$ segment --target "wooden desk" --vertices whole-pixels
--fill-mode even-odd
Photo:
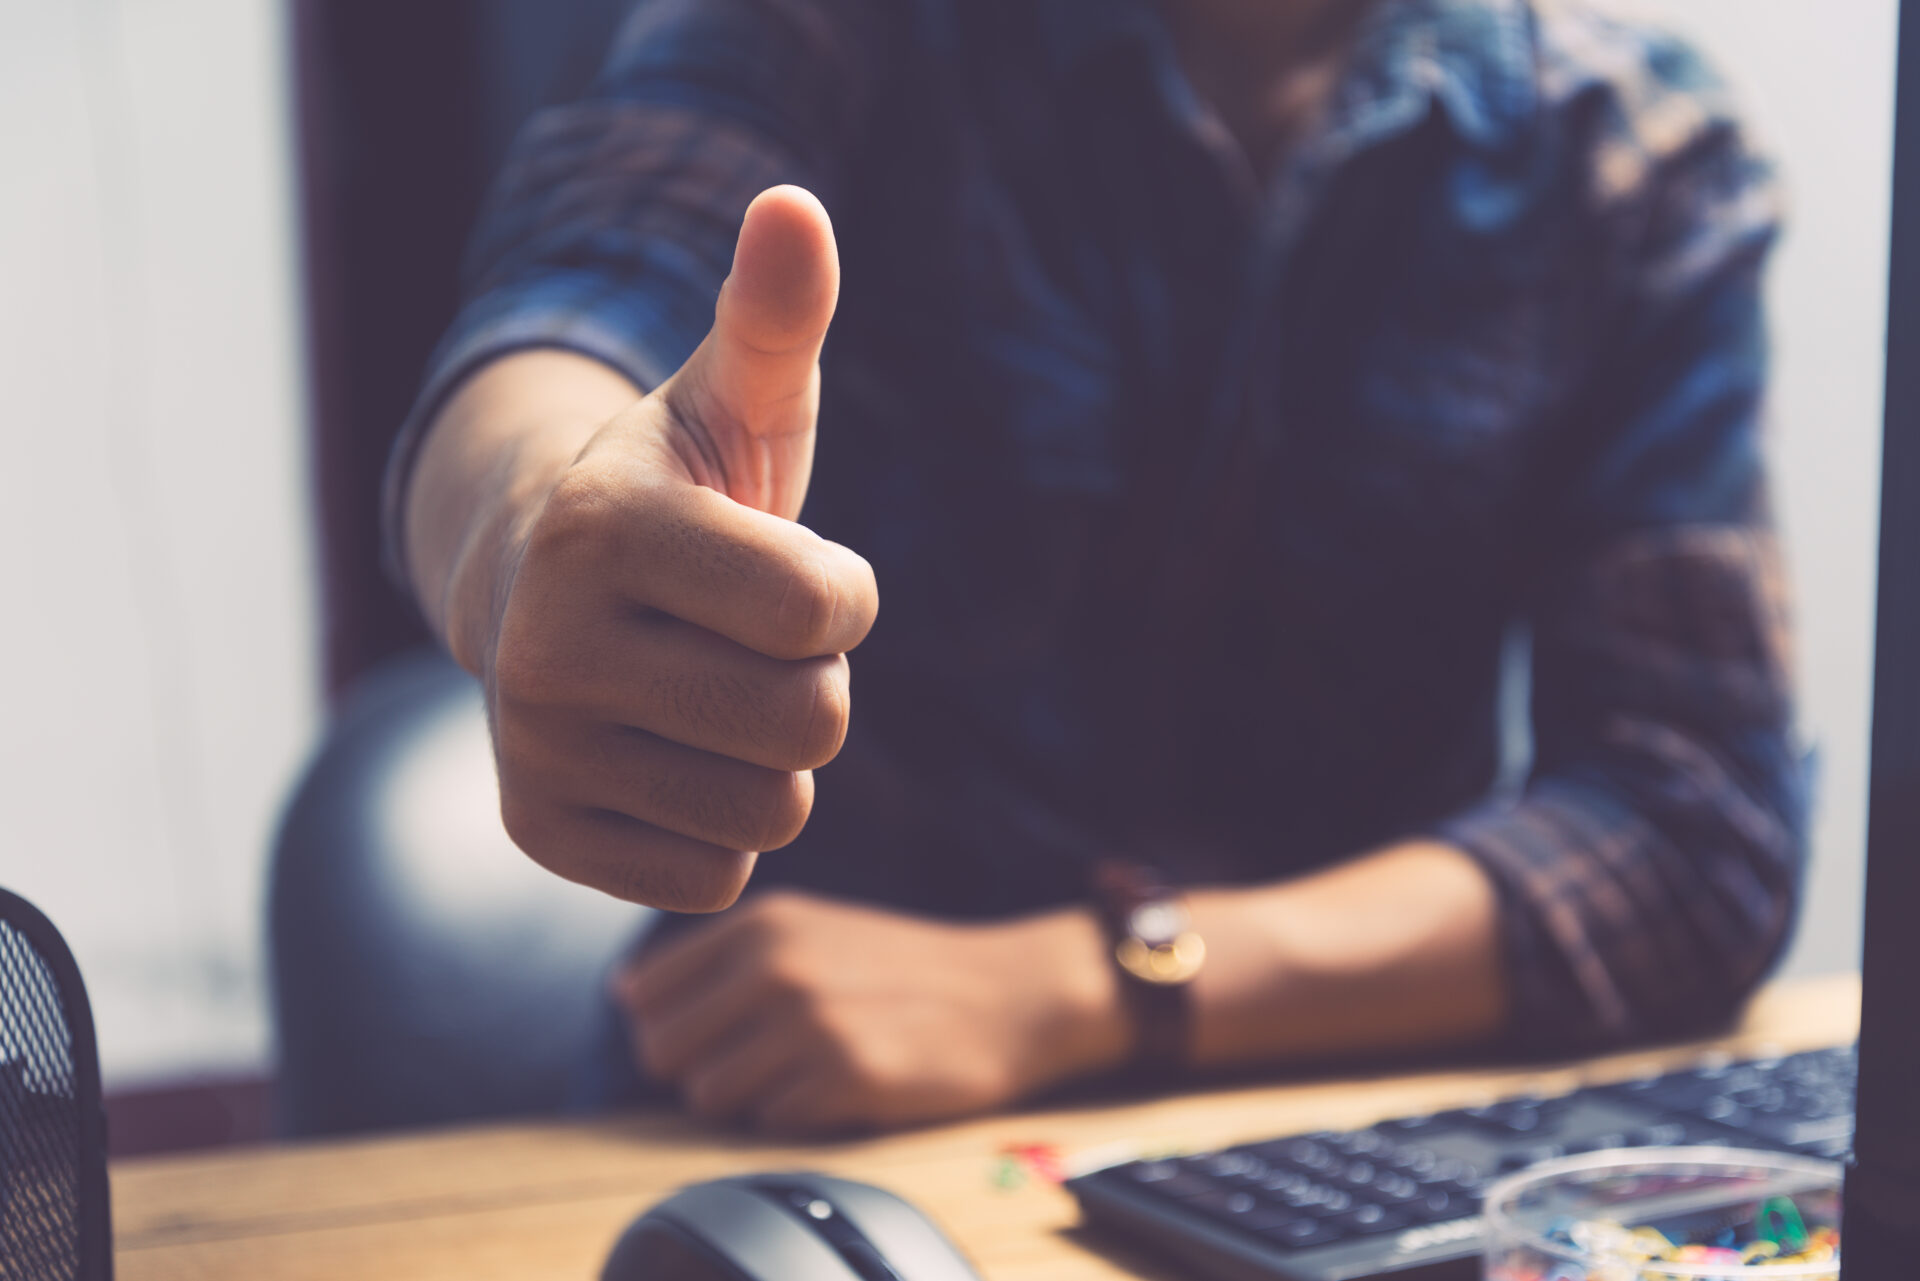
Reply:
[[[589,1124],[498,1125],[382,1139],[311,1144],[121,1162],[112,1169],[119,1275],[122,1281],[418,1278],[428,1281],[591,1279],[626,1222],[682,1183],[738,1172],[813,1166],[887,1187],[927,1210],[973,1258],[989,1281],[1107,1281],[1131,1276],[1173,1281],[1176,1274],[1073,1233],[1076,1209],[1064,1191],[1035,1181],[1007,1191],[992,1180],[997,1154],[1006,1144],[1046,1142],[1075,1153],[1123,1143],[1147,1148],[1204,1147],[1313,1129],[1350,1127],[1532,1088],[1555,1090],[1692,1058],[1696,1048],[1625,1056],[1555,1071],[1451,1072],[1228,1089],[1124,1105],[1022,1113],[880,1139],[810,1147],[773,1146],[709,1131],[676,1116],[642,1115]],[[1778,985],[1758,999],[1738,1034],[1719,1044],[1731,1050],[1798,1049],[1843,1042],[1855,1035],[1858,981],[1843,977]]]

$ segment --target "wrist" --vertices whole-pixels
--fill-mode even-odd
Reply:
[[[405,496],[404,538],[413,594],[430,627],[461,663],[481,674],[520,550],[549,493],[600,426],[640,396],[639,390],[608,366],[564,351],[533,350],[511,353],[476,371],[451,395],[427,428]]]
[[[484,678],[520,556],[548,493],[559,478],[557,474],[534,482],[506,483],[477,495],[465,527],[440,584],[420,585],[423,610],[455,660],[469,671]],[[438,609],[426,606],[430,593]]]
[[[1133,1029],[1104,928],[1091,910],[1070,909],[1013,923],[1005,954],[1013,961],[1013,990],[1028,989],[1033,997],[1024,1025],[1027,1060],[1022,1072],[1021,1093],[1027,1093],[1069,1080],[1103,1074],[1124,1065],[1132,1048]],[[1047,983],[1034,985],[1035,976],[1045,976]]]
[[[1104,926],[1134,1035],[1128,1067],[1130,1078],[1139,1085],[1162,1086],[1177,1078],[1192,1063],[1193,985],[1206,965],[1207,943],[1195,926],[1187,901],[1154,867],[1125,859],[1109,859],[1096,866],[1091,884],[1100,923]]]

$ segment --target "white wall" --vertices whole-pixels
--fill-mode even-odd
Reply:
[[[1777,354],[1771,446],[1781,518],[1796,591],[1803,726],[1819,757],[1810,896],[1789,971],[1821,972],[1858,966],[1860,934],[1878,491],[1897,0],[1852,0],[1830,5],[1797,0],[1660,0],[1654,7],[1696,38],[1741,90],[1752,122],[1785,169],[1794,213],[1770,281]]]
[[[262,0],[0,0],[0,540],[5,626],[0,632],[0,881],[37,901],[69,936],[92,992],[108,1083],[261,1067],[267,1052],[259,930],[263,853],[280,798],[316,727],[316,665],[296,305],[282,6]]]

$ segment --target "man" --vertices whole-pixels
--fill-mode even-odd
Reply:
[[[615,984],[642,1068],[704,1114],[797,1131],[908,1123],[978,1110],[1129,1065],[1149,1075],[1500,1042],[1537,1052],[1685,1032],[1722,1020],[1767,969],[1789,931],[1802,849],[1778,576],[1755,441],[1764,359],[1759,274],[1776,226],[1774,192],[1707,71],[1675,40],[1559,0],[660,0],[642,5],[589,96],[528,126],[473,247],[471,297],[441,351],[392,473],[397,548],[426,616],[488,691],[508,831],[558,874],[659,907],[730,913],[673,919]],[[1518,621],[1532,629],[1533,772],[1520,794],[1496,786],[1501,642]],[[859,646],[861,715],[849,719],[849,651]]]

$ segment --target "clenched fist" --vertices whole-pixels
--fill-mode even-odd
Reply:
[[[631,1021],[638,1060],[654,1078],[677,1085],[691,1111],[713,1120],[744,1120],[773,1131],[810,1134],[915,1124],[995,1109],[1051,1085],[1119,1065],[1131,1034],[1103,931],[1090,911],[1072,910],[990,923],[950,923],[788,891],[770,891],[638,955],[617,973],[611,991]]]
[[[749,207],[710,335],[671,378],[644,397],[606,366],[557,351],[514,355],[474,377],[432,427],[409,495],[408,530],[416,589],[453,651],[487,686],[506,829],[524,850],[554,872],[628,900],[679,910],[718,910],[736,899],[760,852],[793,840],[812,805],[812,771],[839,751],[850,715],[847,654],[868,633],[878,605],[873,573],[863,558],[795,524],[809,481],[819,394],[818,355],[837,299],[838,267],[831,229],[821,205],[798,188],[774,188]]]

